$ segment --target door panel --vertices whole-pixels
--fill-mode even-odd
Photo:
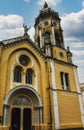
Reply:
[[[27,108],[26,107],[23,111],[23,130],[31,130],[31,109]]]
[[[20,108],[13,108],[12,111],[11,124],[11,126],[12,130],[20,130],[20,120],[21,112]]]

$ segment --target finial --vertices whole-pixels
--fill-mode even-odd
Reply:
[[[47,2],[45,0],[44,8],[47,8],[48,6]]]
[[[24,35],[29,35],[27,33],[31,27],[26,27],[28,26],[24,23],[23,25],[24,29]]]
[[[67,45],[67,50],[70,51],[69,45],[68,47]]]

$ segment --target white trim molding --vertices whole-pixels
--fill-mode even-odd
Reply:
[[[78,97],[80,108],[81,116],[83,128],[84,128],[84,113],[83,106],[82,99],[81,95],[78,95]],[[74,71],[74,73],[76,84],[76,88],[78,93],[82,93],[80,91],[79,82],[77,70],[77,67],[73,67]]]
[[[34,88],[38,93],[38,78],[37,80],[38,77],[36,72],[34,78],[35,88]]]
[[[10,80],[10,90],[13,89],[13,84],[14,72],[13,73],[14,67],[14,66],[18,63],[14,62],[11,67],[11,71]]]
[[[52,25],[52,37],[53,45],[55,45],[55,36],[54,27]]]
[[[60,128],[59,117],[58,106],[57,93],[56,91],[52,91],[53,102],[54,112],[54,118],[55,130],[61,129]],[[56,84],[55,75],[54,62],[55,61],[50,61],[51,73],[52,89],[56,89]]]

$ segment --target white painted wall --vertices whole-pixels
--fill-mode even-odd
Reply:
[[[52,90],[53,103],[54,111],[54,118],[55,130],[56,130],[60,129],[59,118],[58,104],[57,93],[57,92]],[[56,89],[56,83],[55,74],[54,61],[50,61],[51,69],[51,75],[52,85],[52,89]]]

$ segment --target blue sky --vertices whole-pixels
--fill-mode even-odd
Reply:
[[[73,54],[73,61],[78,67],[78,72],[79,80],[80,82],[84,82],[84,0],[4,0],[0,0],[0,41],[3,40],[20,36],[24,35],[23,34],[23,24],[24,22],[27,26],[31,26],[31,28],[29,31],[30,36],[33,40],[34,32],[34,28],[33,26],[36,18],[40,10],[42,9],[44,2],[45,1],[49,4],[49,6],[57,12],[59,12],[59,15],[61,19],[61,24],[63,31],[65,44],[67,48],[68,44]]]

